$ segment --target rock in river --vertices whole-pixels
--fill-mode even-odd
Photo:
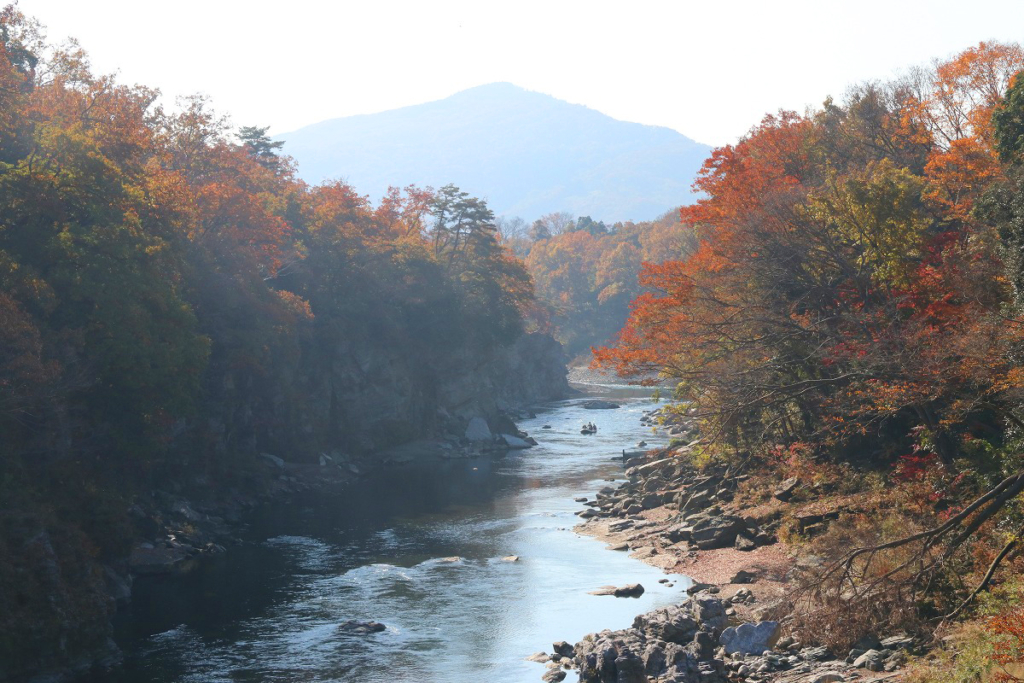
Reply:
[[[594,399],[596,400],[589,400],[583,403],[582,407],[589,410],[616,409],[621,407],[620,405],[611,401]]]
[[[609,586],[605,586],[589,593],[592,595],[611,595],[617,597],[640,597],[645,591],[644,587],[638,583],[636,584],[628,584],[621,587]]]
[[[508,448],[513,449],[526,449],[532,447],[532,444],[523,439],[513,435],[506,434],[502,434],[501,437]]]
[[[343,632],[360,635],[366,635],[379,632],[386,630],[386,626],[380,622],[370,621],[365,622],[353,620],[349,620],[339,625],[338,630]]]

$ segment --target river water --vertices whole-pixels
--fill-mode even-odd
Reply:
[[[623,408],[593,411],[581,408],[582,398],[546,405],[519,426],[538,439],[539,447],[501,457],[426,463],[389,469],[340,492],[318,494],[264,511],[252,523],[246,544],[184,576],[137,580],[131,607],[118,619],[116,639],[126,654],[125,666],[103,679],[120,682],[230,682],[299,681],[489,683],[539,681],[544,668],[523,658],[560,640],[576,642],[588,632],[628,626],[636,614],[683,599],[687,581],[667,587],[657,582],[662,572],[572,531],[580,505],[572,498],[592,495],[623,472],[614,457],[643,438],[653,445],[660,442],[638,423],[643,410],[653,408],[648,391],[631,388],[591,388],[589,397],[614,398]],[[648,590],[637,600],[587,594],[596,587],[639,582]],[[388,630],[369,636],[343,635],[336,626],[349,619],[381,621]],[[599,424],[597,435],[581,436],[578,427],[587,420]],[[517,563],[502,560],[518,554]]]

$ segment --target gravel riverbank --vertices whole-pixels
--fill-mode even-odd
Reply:
[[[638,616],[630,629],[590,634],[573,646],[557,643],[552,654],[537,653],[534,658],[547,664],[544,681],[563,681],[566,670],[575,669],[584,683],[713,683],[735,681],[790,683],[827,683],[841,681],[897,681],[908,655],[919,653],[923,644],[904,634],[884,634],[864,639],[848,652],[832,652],[816,643],[800,643],[790,629],[794,579],[801,568],[816,560],[779,541],[779,529],[784,520],[810,535],[839,517],[840,512],[787,502],[801,481],[782,482],[769,505],[748,506],[736,501],[737,493],[751,475],[736,474],[724,468],[694,469],[686,456],[692,447],[682,444],[697,434],[685,418],[669,413],[644,417],[645,424],[655,424],[679,439],[672,448],[624,455],[627,480],[615,487],[607,486],[585,501],[576,531],[605,541],[612,552],[628,552],[637,559],[664,570],[668,582],[685,575],[695,581],[679,605]]]

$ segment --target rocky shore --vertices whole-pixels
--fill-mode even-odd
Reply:
[[[194,487],[189,498],[175,491],[157,491],[136,503],[130,511],[136,525],[138,538],[126,563],[122,566],[106,568],[111,594],[120,603],[128,601],[133,577],[189,572],[198,562],[225,552],[229,546],[240,544],[246,515],[257,507],[315,490],[340,489],[379,469],[398,466],[416,461],[463,459],[500,456],[511,451],[531,448],[538,443],[528,434],[518,429],[514,420],[530,415],[528,410],[472,417],[468,421],[443,415],[445,432],[442,436],[414,441],[379,452],[360,456],[345,455],[338,452],[320,453],[317,465],[290,462],[271,453],[260,453],[258,466],[240,477],[239,486],[223,492]]]
[[[801,683],[898,680],[908,655],[919,654],[924,644],[905,634],[879,634],[863,638],[850,650],[835,652],[816,642],[800,642],[793,627],[791,595],[798,574],[821,559],[798,552],[794,546],[778,542],[781,526],[800,535],[814,536],[847,511],[843,508],[827,509],[807,495],[796,496],[806,485],[797,479],[774,483],[770,502],[754,505],[739,502],[737,493],[752,476],[721,467],[697,471],[687,457],[699,436],[683,414],[665,412],[644,415],[643,424],[657,426],[674,438],[670,448],[624,456],[625,482],[601,489],[577,514],[584,520],[575,530],[607,541],[611,550],[625,552],[672,575],[688,576],[693,582],[677,605],[637,616],[631,628],[590,634],[574,646],[556,644],[552,654],[538,653],[532,659],[547,664],[544,681],[562,681],[566,670],[575,669],[584,683],[723,683],[730,681]]]

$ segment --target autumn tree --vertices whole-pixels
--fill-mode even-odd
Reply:
[[[880,590],[922,604],[937,597],[929,591],[955,557],[963,557],[984,525],[1011,517],[1024,483],[1013,434],[1019,429],[1021,324],[1006,309],[1013,300],[1003,268],[1019,283],[1017,186],[1012,161],[1016,149],[1014,89],[1004,98],[1011,76],[1023,67],[1019,45],[982,44],[897,82],[854,89],[845,104],[829,100],[819,112],[770,116],[738,143],[714,151],[695,184],[706,196],[680,214],[700,241],[686,259],[644,266],[641,293],[615,347],[598,351],[597,362],[638,378],[670,377],[703,422],[704,454],[768,453],[775,443],[812,449],[818,458],[896,463],[906,453],[932,455],[936,476],[977,486],[959,492],[967,501],[962,512],[930,529],[882,545],[855,550],[822,573],[818,598],[831,605],[876,599]],[[874,559],[898,548],[912,553],[913,561],[879,578],[866,570]],[[982,440],[999,457],[977,457]],[[1012,544],[993,561],[993,572]],[[959,595],[969,602],[977,591]]]

